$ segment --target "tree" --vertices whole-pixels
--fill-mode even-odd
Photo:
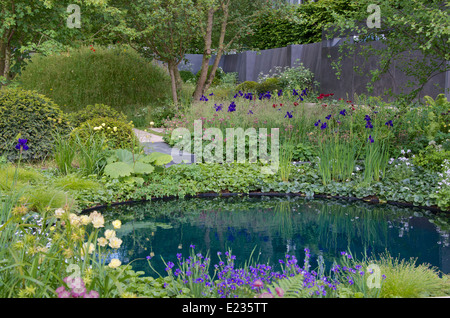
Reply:
[[[116,20],[116,24],[112,30],[132,47],[136,50],[160,61],[166,63],[171,77],[173,102],[178,105],[178,91],[180,90],[181,80],[178,70],[178,65],[183,59],[192,42],[200,36],[199,29],[204,20],[202,10],[210,0],[117,0],[111,2],[111,6],[120,10],[119,14],[112,17]]]
[[[366,41],[378,40],[383,44],[383,48],[377,49],[369,45],[361,46],[362,54],[366,56],[380,56],[380,65],[379,69],[372,71],[372,83],[379,79],[381,75],[389,71],[394,61],[398,61],[402,71],[414,79],[407,86],[416,87],[408,93],[402,93],[397,96],[409,101],[416,99],[426,83],[434,76],[450,69],[450,43],[449,39],[450,31],[449,2],[440,0],[377,0],[378,6],[373,6],[373,0],[360,0],[356,3],[360,8],[352,13],[351,17],[335,14],[336,26],[334,36],[346,37],[346,44],[342,46],[341,52],[352,53],[354,48],[351,40],[354,35],[358,35],[359,41]],[[408,59],[408,52],[417,51],[422,53],[423,59],[412,61]],[[378,12],[380,19],[380,25],[376,25],[373,20]],[[339,60],[336,64],[336,69],[339,69]]]
[[[62,47],[65,45],[73,44],[74,40],[86,39],[88,34],[94,34],[99,31],[94,29],[92,22],[97,19],[91,19],[91,15],[97,6],[104,6],[107,0],[74,0],[68,1],[46,0],[0,0],[0,19],[2,23],[0,26],[0,77],[4,83],[14,78],[15,74],[19,73],[26,61],[30,56],[30,52],[44,52],[56,46]],[[68,26],[68,19],[71,13],[67,9],[70,3],[80,5],[83,11],[80,15],[82,23],[81,28]]]
[[[203,56],[200,74],[193,96],[193,100],[199,100],[202,95],[207,91],[212,83],[222,55],[235,43],[247,35],[252,31],[251,27],[255,22],[254,18],[276,8],[286,8],[286,1],[270,0],[255,0],[251,1],[235,0],[214,0],[206,10],[206,23],[201,25],[201,31],[203,39]],[[216,56],[209,75],[208,74],[209,63],[214,49]],[[213,35],[216,31],[218,35],[216,44],[213,41]]]

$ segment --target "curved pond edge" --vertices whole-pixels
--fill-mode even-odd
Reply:
[[[134,200],[118,202],[113,202],[106,204],[99,205],[88,208],[82,210],[81,213],[104,209],[110,207],[146,202],[161,200],[187,199],[194,198],[223,197],[243,196],[256,197],[266,196],[287,197],[306,197],[306,195],[302,193],[263,192],[236,193],[224,192],[218,193],[213,192],[209,193],[199,193],[195,195],[187,195],[183,197],[175,196],[154,197],[150,199]],[[361,201],[375,205],[387,204],[407,208],[415,208],[423,210],[427,210],[433,213],[444,213],[450,216],[450,211],[443,210],[436,206],[418,206],[409,202],[385,201],[381,201],[376,196],[372,196],[361,198],[332,195],[320,194],[316,194],[310,199],[330,199],[354,201]]]

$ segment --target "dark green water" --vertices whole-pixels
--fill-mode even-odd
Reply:
[[[121,248],[112,257],[118,258],[125,264],[137,259],[145,259],[132,262],[133,269],[143,271],[148,275],[155,275],[145,260],[147,256],[152,255],[152,265],[163,275],[165,266],[161,259],[177,264],[177,252],[187,258],[191,249],[189,245],[195,245],[195,251],[204,255],[209,251],[212,265],[218,262],[216,255],[218,251],[225,253],[229,248],[236,257],[236,264],[244,264],[252,256],[253,261],[275,265],[288,254],[293,255],[302,263],[304,256],[304,248],[309,248],[313,262],[320,254],[329,266],[333,260],[339,258],[341,251],[350,251],[356,259],[362,259],[364,253],[371,257],[388,252],[391,256],[403,259],[415,258],[417,264],[425,263],[438,268],[445,273],[450,273],[450,252],[448,219],[422,210],[402,208],[389,205],[370,205],[363,202],[356,202],[325,200],[309,200],[299,197],[232,197],[224,198],[168,200],[113,207],[103,212],[109,221],[119,218],[122,222],[122,228],[117,231],[117,236],[123,240]]]

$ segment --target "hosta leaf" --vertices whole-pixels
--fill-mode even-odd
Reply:
[[[113,163],[107,164],[104,169],[104,174],[112,178],[117,178],[129,176],[133,173],[133,166],[130,164],[123,162],[115,162]]]

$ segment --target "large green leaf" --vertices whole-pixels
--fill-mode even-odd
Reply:
[[[133,164],[134,160],[133,159],[133,155],[129,150],[123,149],[118,149],[114,152],[117,157],[119,161],[130,164]]]
[[[129,176],[133,173],[133,166],[130,164],[123,162],[115,162],[113,163],[107,164],[104,169],[104,174],[112,178],[117,178]]]
[[[134,173],[139,174],[148,174],[153,172],[154,171],[154,167],[151,165],[147,163],[140,162],[136,162],[134,165]]]
[[[140,159],[139,161],[146,163],[153,163],[154,165],[161,166],[170,163],[173,159],[174,158],[170,155],[158,152],[152,152],[151,154]]]

